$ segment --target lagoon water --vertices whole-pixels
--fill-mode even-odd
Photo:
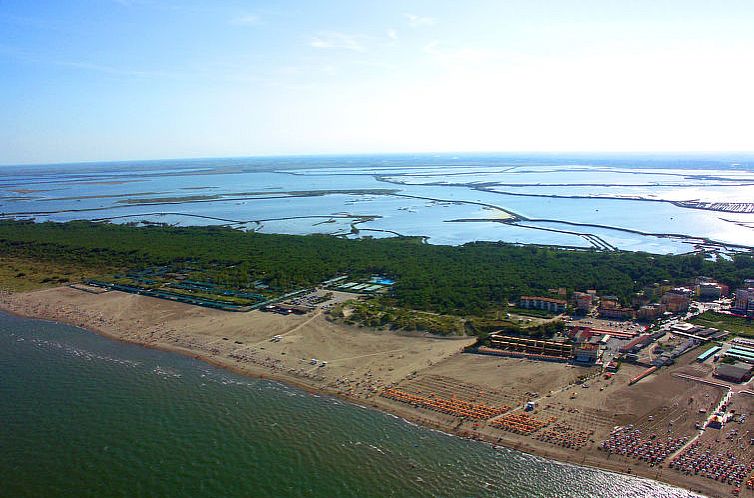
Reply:
[[[316,396],[269,381],[248,379],[186,357],[116,342],[73,327],[0,314],[0,497],[103,497],[107,496],[216,497],[318,496],[325,497],[445,496],[558,497],[689,497],[693,494],[652,481],[550,461],[507,449],[499,449],[412,425],[395,417],[331,398]]]
[[[324,233],[349,237],[424,236],[429,243],[453,245],[485,240],[587,248],[639,250],[655,253],[684,253],[710,242],[723,252],[754,246],[754,161],[750,156],[574,157],[503,155],[422,155],[288,157],[153,161],[4,167],[0,171],[0,217],[60,221],[91,219],[118,222],[155,222],[179,225],[213,224],[271,233]],[[725,212],[690,208],[677,202],[735,203],[739,206]],[[506,212],[518,218],[503,224]]]

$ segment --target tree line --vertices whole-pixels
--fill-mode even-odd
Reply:
[[[523,246],[504,243],[478,242],[457,246],[425,245],[419,238],[347,239],[323,235],[300,236],[246,232],[220,227],[135,226],[79,221],[65,223],[2,221],[0,225],[0,253],[42,260],[55,260],[105,268],[133,268],[188,262],[193,266],[232,267],[228,280],[263,280],[275,289],[286,290],[315,285],[338,274],[384,274],[397,280],[390,293],[399,306],[448,314],[477,315],[526,294],[547,295],[551,288],[574,290],[597,289],[600,293],[616,295],[626,303],[636,291],[657,282],[680,283],[699,275],[709,276],[734,288],[744,279],[754,277],[754,258],[751,253],[738,253],[730,260],[719,258],[713,262],[703,254],[657,255],[639,252],[608,252],[593,250],[570,250],[537,246]]]

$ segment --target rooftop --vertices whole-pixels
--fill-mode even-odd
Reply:
[[[564,300],[557,299],[553,298],[537,296],[521,296],[521,300],[537,300],[546,302],[550,302],[558,304],[562,304],[564,305],[568,303]]]
[[[715,374],[719,376],[722,376],[734,378],[742,378],[746,376],[751,370],[752,366],[741,362],[737,362],[734,364],[730,364],[722,363],[718,365]]]

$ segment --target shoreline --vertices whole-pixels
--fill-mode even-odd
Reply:
[[[48,304],[43,312],[35,311],[18,299],[25,294],[4,293],[0,294],[0,311],[16,317],[48,321],[70,325],[118,342],[136,345],[169,353],[180,354],[246,377],[281,383],[301,390],[313,395],[329,396],[368,409],[373,409],[401,419],[405,422],[454,436],[488,444],[497,449],[502,447],[564,464],[590,468],[649,480],[673,486],[706,496],[725,496],[719,488],[701,485],[702,483],[684,481],[683,475],[666,468],[653,472],[647,467],[632,462],[626,463],[617,459],[596,458],[591,455],[580,453],[574,454],[563,448],[543,444],[532,438],[522,440],[513,435],[496,438],[474,428],[462,427],[469,423],[461,421],[454,425],[435,418],[430,414],[418,411],[411,406],[394,403],[376,394],[365,397],[349,394],[324,386],[313,380],[308,381],[275,369],[256,364],[240,363],[227,357],[220,357],[195,349],[162,343],[139,340],[121,331],[109,330],[107,326],[97,326],[81,314],[72,314],[63,308]],[[53,291],[68,288],[55,288],[26,294]],[[160,305],[164,301],[153,299]],[[152,298],[137,296],[144,300]]]

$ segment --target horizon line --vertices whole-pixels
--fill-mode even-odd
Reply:
[[[410,151],[376,152],[355,152],[333,153],[324,152],[314,153],[279,153],[244,155],[212,156],[199,156],[140,158],[112,159],[79,160],[52,162],[36,162],[0,163],[0,168],[31,166],[57,166],[111,164],[130,162],[193,161],[224,159],[272,159],[276,158],[337,157],[382,156],[397,156],[408,155],[427,156],[450,155],[475,155],[552,156],[600,156],[674,156],[722,156],[731,155],[750,156],[754,157],[754,150],[661,150],[632,151],[610,150],[547,151],[512,150],[510,151]]]

